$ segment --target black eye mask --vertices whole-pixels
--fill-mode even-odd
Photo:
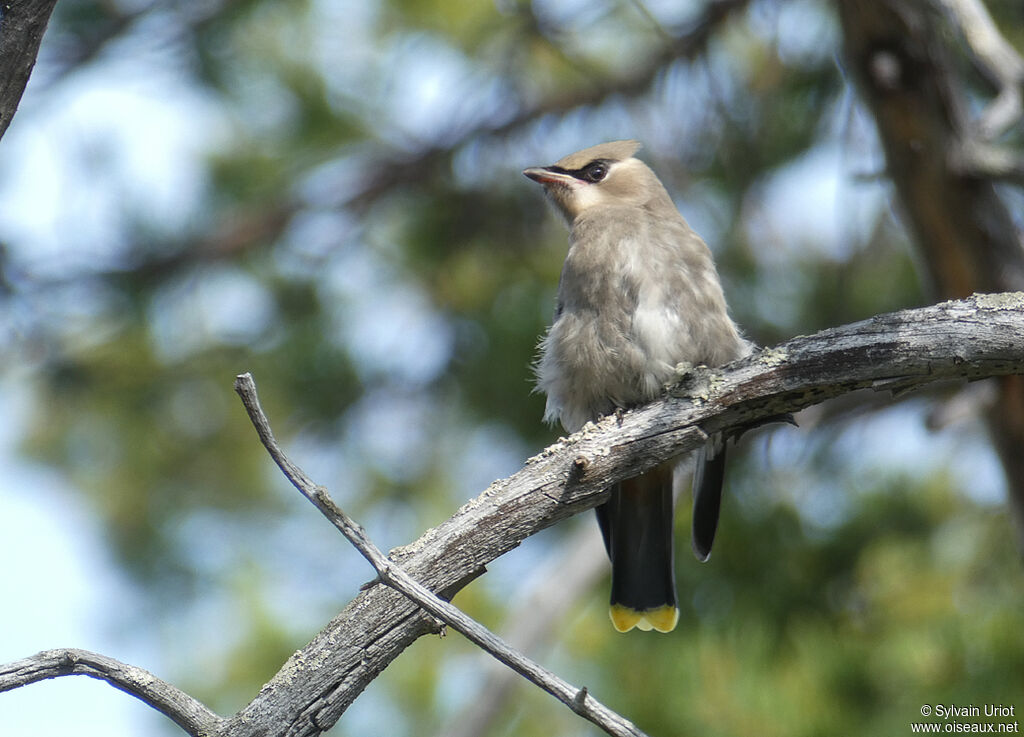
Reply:
[[[599,159],[590,162],[582,168],[570,170],[556,165],[549,166],[544,168],[552,173],[567,174],[579,180],[594,183],[601,181],[606,177],[612,160],[604,159]]]

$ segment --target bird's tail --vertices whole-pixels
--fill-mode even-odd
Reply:
[[[665,463],[639,477],[622,482],[613,487],[610,500],[597,509],[598,519],[612,566],[612,579],[610,616],[616,629],[623,633],[635,627],[644,630],[673,631],[678,618],[673,559],[673,514],[672,463]]]
[[[725,468],[726,446],[725,438],[720,435],[713,435],[698,453],[694,472],[693,485],[692,545],[695,556],[702,562],[707,561],[710,555],[718,524]]]

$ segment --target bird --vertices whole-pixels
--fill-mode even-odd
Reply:
[[[569,227],[569,246],[559,281],[553,322],[540,342],[535,370],[537,389],[546,394],[545,421],[558,422],[571,433],[607,414],[620,413],[658,398],[688,365],[719,366],[750,354],[752,348],[730,316],[715,264],[708,246],[689,225],[652,169],[635,156],[642,144],[632,139],[597,144],[566,156],[552,165],[524,169],[523,175],[542,185],[547,198]],[[674,478],[688,469],[675,458],[611,487],[609,499],[595,510],[611,567],[610,619],[617,632],[638,630],[672,632],[680,618],[674,571]],[[725,437],[713,434],[696,454],[693,487],[692,547],[698,560],[708,560],[718,523],[725,466]]]

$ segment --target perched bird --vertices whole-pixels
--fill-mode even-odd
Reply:
[[[538,388],[547,394],[545,418],[573,432],[600,416],[648,402],[661,395],[681,364],[717,366],[746,355],[752,349],[730,318],[709,248],[682,217],[657,176],[634,155],[641,145],[635,141],[614,141],[578,151],[549,166],[525,169],[524,175],[543,185],[548,197],[570,228],[569,248],[560,279],[553,324],[541,342],[536,372]],[[610,617],[617,630],[673,630],[679,617],[673,566],[673,482],[678,458],[615,486],[608,501],[596,510],[612,570]],[[700,560],[708,558],[718,521],[725,459],[725,439],[713,436],[698,455],[694,477],[693,550]]]

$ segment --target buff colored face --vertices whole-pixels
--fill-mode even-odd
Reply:
[[[562,216],[570,223],[579,215],[592,208],[641,204],[649,195],[652,181],[657,182],[647,165],[632,157],[639,145],[633,141],[619,141],[595,146],[570,155],[550,166],[529,168],[523,171],[526,176],[544,185],[546,193]]]

